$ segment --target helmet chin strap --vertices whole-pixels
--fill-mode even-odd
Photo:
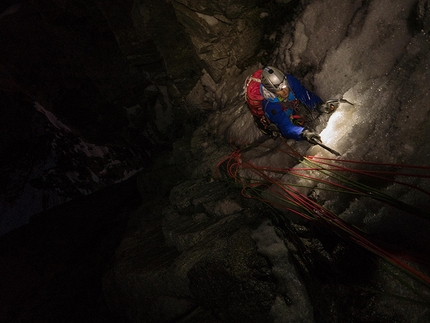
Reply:
[[[276,94],[268,90],[266,87],[262,86],[262,92],[263,92],[262,94],[264,98],[269,99],[275,99],[277,97]]]

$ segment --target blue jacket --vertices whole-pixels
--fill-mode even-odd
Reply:
[[[316,95],[309,91],[302,85],[298,79],[286,73],[286,76],[290,89],[289,97],[281,101],[279,98],[270,98],[264,99],[262,103],[264,112],[271,122],[273,122],[279,129],[284,137],[302,141],[301,133],[304,131],[304,127],[294,125],[289,117],[295,113],[294,108],[294,101],[298,100],[303,104],[312,110],[316,109],[317,105],[323,101]],[[261,92],[263,95],[262,85],[260,87]]]

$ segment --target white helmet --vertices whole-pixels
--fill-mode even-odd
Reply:
[[[284,73],[278,69],[274,67],[270,66],[268,66],[264,68],[262,73],[261,82],[266,89],[273,93],[275,93],[279,91],[288,86],[288,83]]]

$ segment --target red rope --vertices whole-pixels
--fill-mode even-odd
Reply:
[[[424,170],[430,170],[430,166],[405,165],[337,159],[314,156],[307,156],[306,159],[318,164],[312,167],[294,168],[288,168],[264,166],[258,166],[248,161],[244,160],[240,149],[235,149],[232,153],[217,164],[217,168],[226,163],[227,174],[237,182],[243,185],[242,195],[248,198],[256,198],[265,203],[291,212],[309,221],[318,220],[322,221],[338,234],[358,244],[379,256],[396,265],[428,285],[430,285],[430,278],[405,262],[406,258],[419,260],[413,256],[403,252],[401,257],[393,255],[395,248],[389,247],[381,248],[382,243],[376,244],[363,235],[364,231],[351,225],[305,195],[299,192],[295,187],[269,175],[270,173],[289,174],[324,184],[354,194],[366,195],[366,193],[330,180],[321,179],[304,173],[311,171],[355,173],[407,186],[430,196],[430,192],[410,184],[378,175],[407,176],[425,178],[430,178],[430,175],[422,174],[399,173],[392,171],[354,169],[332,163],[345,163],[402,169],[406,168]],[[274,193],[273,198],[278,197],[279,201],[268,200],[262,197],[249,194],[246,189],[254,190],[264,188]],[[284,142],[286,149],[276,148],[276,151],[285,153],[300,161],[306,158]],[[260,179],[242,178],[240,172],[246,170],[250,171]],[[290,208],[288,204],[295,206]],[[389,200],[384,202],[390,204]]]

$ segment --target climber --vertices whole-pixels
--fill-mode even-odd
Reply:
[[[309,142],[313,144],[321,140],[318,134],[306,128],[303,124],[303,118],[297,115],[297,108],[300,103],[306,106],[309,110],[324,113],[331,113],[333,110],[316,95],[307,90],[296,78],[291,75],[283,73],[277,68],[270,66],[266,66],[261,72],[261,83],[259,86],[259,97],[262,101],[260,102],[262,109],[259,116],[263,123],[268,123],[265,117],[269,119],[271,123],[275,124],[284,137],[299,140],[305,139]],[[248,88],[248,97],[252,94]],[[257,124],[261,130],[260,123],[256,121]],[[254,76],[253,81],[258,81]],[[273,128],[265,127],[268,128],[273,132]],[[250,106],[250,102],[248,98],[248,105]],[[264,112],[264,116],[260,115]]]

